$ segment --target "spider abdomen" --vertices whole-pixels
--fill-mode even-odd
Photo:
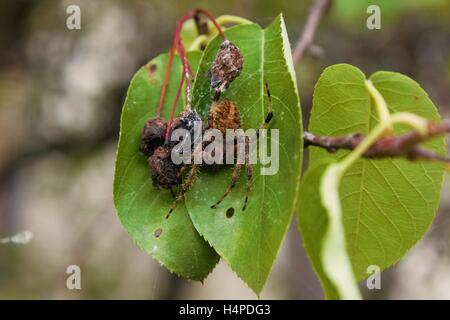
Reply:
[[[226,129],[230,129],[235,130],[241,128],[241,123],[240,114],[238,109],[234,103],[228,100],[214,101],[209,112],[208,127],[210,129],[216,129],[220,131],[225,135],[226,133]]]

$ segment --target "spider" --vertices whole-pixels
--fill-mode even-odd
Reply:
[[[202,120],[196,113],[190,109],[190,90],[186,90],[186,96],[188,103],[186,107],[186,111],[181,113],[178,117],[168,123],[160,117],[166,91],[170,67],[166,70],[165,81],[161,93],[161,97],[156,117],[149,119],[145,124],[142,132],[140,150],[148,159],[148,163],[152,177],[153,185],[156,189],[169,189],[171,190],[181,184],[182,166],[174,164],[171,160],[171,154],[174,144],[169,138],[172,131],[181,128],[188,130],[191,134],[191,142],[193,137],[194,122]],[[211,82],[211,87],[215,90],[214,99],[216,102],[222,93],[226,90],[234,79],[239,75],[243,65],[243,59],[238,47],[225,38],[222,32],[224,39],[214,60],[211,69],[209,73]],[[182,87],[183,81],[186,80],[186,86],[190,86],[189,75],[190,66],[186,59],[182,59],[183,63],[183,71],[181,80],[175,100],[172,109],[172,118]],[[184,47],[181,41],[177,41],[172,48],[168,61],[172,61],[174,49],[178,51],[181,56],[185,56]]]
[[[201,164],[193,164],[183,181],[182,176],[190,165],[176,165],[171,158],[171,153],[176,143],[169,140],[170,132],[179,128],[187,129],[191,136],[192,142],[194,123],[201,120],[197,113],[188,106],[187,110],[174,119],[167,123],[159,117],[149,119],[146,123],[143,130],[140,151],[148,157],[148,162],[152,177],[153,184],[156,189],[171,189],[182,186],[173,203],[166,218],[174,211],[194,182],[200,168]],[[229,41],[225,39],[221,45],[210,70],[211,86],[214,91],[213,103],[212,103],[204,132],[211,129],[218,129],[224,136],[227,129],[237,130],[242,128],[242,124],[239,110],[235,104],[228,100],[219,101],[220,96],[230,85],[233,80],[239,75],[243,65],[243,59],[238,47]],[[246,209],[252,184],[253,168],[249,160],[249,138],[245,137],[242,147],[242,142],[235,138],[233,149],[243,148],[245,156],[245,165],[247,181],[243,211]],[[236,163],[232,175],[231,181],[222,197],[211,207],[216,209],[235,186],[240,175],[242,164]],[[266,87],[269,103],[267,116],[257,131],[257,138],[259,135],[259,130],[267,127],[273,116],[271,98],[267,83]],[[204,149],[213,141],[206,141],[201,144],[201,153],[203,157],[209,156]],[[177,48],[182,54],[184,50],[180,42]],[[172,111],[172,115],[176,105],[177,95]],[[226,160],[226,152],[222,155]],[[185,72],[189,66],[184,66]],[[194,148],[193,142],[190,147]]]
[[[242,123],[238,107],[231,100],[226,100],[220,101],[214,100],[210,109],[207,125],[205,131],[212,129],[218,129],[224,136],[227,129],[237,130],[242,128]],[[253,166],[250,162],[249,137],[246,136],[243,142],[235,138],[234,145],[234,150],[244,147],[245,155],[246,187],[244,203],[242,210],[246,209],[252,185],[253,173]],[[201,164],[193,164],[184,181],[182,182],[180,191],[173,203],[166,218],[174,211],[179,203],[183,200],[186,193],[191,187],[196,178],[200,168]],[[216,209],[234,188],[238,180],[243,164],[235,163],[230,182],[222,197],[210,207]],[[268,100],[268,112],[263,122],[257,130],[256,134],[257,138],[261,129],[267,128],[273,117],[272,102],[268,84],[265,84]],[[208,145],[209,141],[202,145],[202,152],[204,157],[209,155],[204,154],[204,148]],[[186,170],[186,164],[180,169],[180,174]],[[239,143],[244,143],[246,146],[240,146]],[[226,151],[223,156],[226,160]]]

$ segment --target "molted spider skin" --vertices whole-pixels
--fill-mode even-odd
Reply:
[[[211,77],[211,87],[216,91],[216,95],[221,93],[225,91],[236,77],[239,76],[243,66],[243,58],[239,49],[239,48],[229,41],[225,40],[221,45],[219,50],[214,60],[210,71]]]
[[[181,184],[181,180],[180,175],[181,165],[177,165],[172,162],[171,157],[171,149],[160,145],[148,159],[149,168],[151,173],[153,184],[156,189],[170,189],[175,187]]]
[[[163,119],[159,118],[150,118],[145,124],[142,132],[141,139],[140,150],[145,156],[150,157],[154,152],[156,148],[164,144],[165,134],[167,128],[167,124]]]

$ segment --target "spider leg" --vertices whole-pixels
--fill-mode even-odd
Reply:
[[[181,189],[176,198],[172,204],[171,208],[166,216],[166,220],[170,216],[172,212],[176,209],[179,204],[184,198],[184,196],[186,193],[190,188],[195,180],[200,168],[200,164],[193,164],[190,171],[189,172],[181,187]]]
[[[253,174],[253,166],[250,162],[250,150],[249,141],[246,136],[245,143],[245,159],[246,179],[246,183],[245,198],[244,202],[243,211],[245,210],[248,204],[248,201],[252,186]],[[236,184],[240,174],[241,164],[236,164],[233,172],[231,181],[224,194],[211,208],[215,209],[225,198],[232,190]],[[268,113],[257,131],[256,135],[259,137],[259,130],[267,128],[269,124],[273,117],[272,105],[272,101],[270,91],[267,83],[265,83],[266,90],[268,98]]]
[[[246,150],[245,159],[246,179],[246,185],[245,196],[244,205],[242,209],[244,212],[248,204],[248,201],[252,186],[253,170],[253,166],[250,162],[250,150],[249,141],[250,140],[246,139]]]
[[[252,186],[253,170],[253,165],[248,163],[246,165],[246,182],[247,180],[246,187],[245,196],[244,205],[242,209],[244,212],[248,204],[248,201]]]
[[[253,166],[250,162],[249,157],[250,159],[250,148],[248,139],[246,139],[245,163],[246,169],[246,185],[244,205],[242,210],[245,211],[248,204],[248,200],[251,192],[253,176]],[[267,81],[265,84],[268,101],[268,112],[265,119],[256,132],[256,137],[259,138],[261,129],[266,129],[273,117],[273,109],[272,100],[269,88]]]
[[[190,166],[186,164],[184,164],[181,168],[179,172],[177,174],[178,177],[181,178],[183,178],[182,177],[184,173],[187,169]],[[171,188],[169,189],[171,194],[172,198],[176,199],[177,196],[174,191],[174,188]]]
[[[265,84],[267,96],[268,96],[268,112],[263,122],[257,130],[256,133],[257,138],[259,138],[261,129],[266,129],[268,126],[273,117],[272,100],[270,92],[267,81]]]
[[[185,172],[187,169],[189,165],[187,164],[183,164],[179,172],[178,173],[178,177],[182,177],[182,176]]]
[[[240,174],[241,164],[236,164],[233,171],[231,181],[225,192],[221,198],[213,205],[211,207],[212,209],[216,209],[218,206],[226,197],[232,190],[235,186],[239,177]]]

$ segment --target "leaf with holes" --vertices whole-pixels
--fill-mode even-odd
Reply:
[[[429,163],[413,163],[403,159],[391,159],[375,160],[359,159],[344,176],[339,189],[349,256],[357,279],[361,280],[367,276],[366,270],[371,265],[376,265],[383,269],[393,264],[400,258],[423,236],[433,219],[438,206],[444,169],[438,165]],[[377,114],[364,83],[365,77],[361,70],[349,65],[341,64],[326,68],[315,87],[309,130],[316,135],[343,135],[357,132],[367,134],[377,122]],[[433,121],[439,121],[440,117],[434,105],[417,83],[403,75],[391,72],[377,72],[369,78],[386,100],[391,113],[406,111],[414,113]],[[316,202],[304,203],[304,197],[298,215],[299,225],[305,242],[305,246],[316,270],[323,283],[328,283],[321,269],[317,255],[317,250],[310,250],[318,244],[311,242],[324,232],[324,224],[319,217],[311,217],[315,211]],[[314,164],[323,159],[342,159],[349,152],[341,151],[335,154],[330,154],[317,148],[310,148],[310,163]],[[437,138],[423,145],[440,154],[445,154],[445,146],[443,138]],[[397,126],[395,133],[400,134],[410,130],[407,126]],[[334,296],[332,287],[324,286],[327,296]]]
[[[281,243],[285,235],[294,210],[299,182],[302,157],[302,135],[301,114],[289,44],[282,16],[278,16],[266,30],[255,24],[242,25],[231,28],[226,31],[227,38],[239,47],[244,59],[244,65],[242,73],[230,86],[221,99],[230,99],[239,107],[244,129],[258,128],[268,113],[268,103],[264,82],[268,83],[272,95],[274,116],[269,128],[279,130],[279,142],[273,134],[267,144],[275,143],[271,153],[271,157],[279,150],[279,163],[275,158],[269,166],[279,166],[278,172],[273,175],[261,175],[260,171],[263,166],[258,163],[253,168],[254,175],[248,208],[243,212],[245,185],[245,173],[241,174],[236,186],[220,206],[216,209],[210,208],[223,194],[230,182],[233,166],[202,170],[196,182],[186,196],[186,205],[196,228],[226,261],[231,267],[256,293],[260,292],[267,278]],[[212,95],[207,75],[215,55],[221,42],[219,38],[214,38],[204,52],[193,91],[193,103],[204,119],[207,118]]]
[[[114,185],[114,200],[121,222],[132,239],[144,250],[149,253],[163,265],[180,276],[196,280],[203,280],[210,272],[218,261],[218,256],[214,251],[195,230],[184,205],[180,205],[169,219],[164,219],[173,201],[171,193],[167,190],[154,190],[145,156],[139,152],[140,139],[143,126],[147,119],[154,116],[159,99],[162,82],[167,65],[168,55],[164,54],[154,59],[138,71],[131,82],[121,116],[121,129],[116,161]],[[180,78],[182,68],[179,59],[175,59],[168,88],[164,111],[164,117],[168,118],[170,110]],[[200,59],[200,53],[194,52],[189,54],[189,59],[193,68],[197,66]],[[182,110],[183,103],[179,101],[178,111]]]

